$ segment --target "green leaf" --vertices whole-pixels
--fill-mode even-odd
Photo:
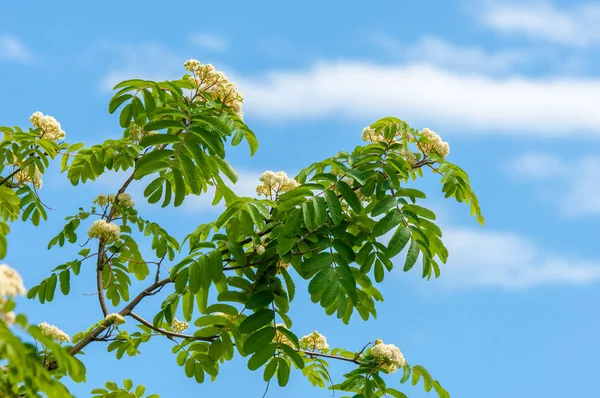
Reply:
[[[129,94],[125,94],[123,95],[114,97],[110,100],[108,109],[110,114],[114,113],[118,107],[124,103],[126,101],[131,98],[133,98],[133,95]]]
[[[403,269],[404,271],[408,271],[413,267],[416,262],[418,258],[419,252],[419,248],[417,243],[416,240],[412,240],[408,250],[406,259],[405,264]]]
[[[405,247],[411,237],[411,233],[409,227],[399,227],[394,233],[388,244],[386,256],[391,259],[400,253]]]
[[[149,135],[143,138],[140,142],[140,146],[144,147],[148,147],[156,145],[167,144],[171,144],[181,142],[181,137],[169,134],[156,134],[154,135]]]
[[[227,241],[226,245],[228,249],[233,256],[235,260],[235,261],[238,265],[243,266],[246,264],[246,256],[242,247],[239,243],[235,242]]]
[[[389,196],[386,196],[376,204],[373,208],[371,212],[371,217],[375,217],[382,214],[386,212],[392,207],[397,204],[397,201],[393,197],[388,195]]]
[[[400,224],[404,219],[403,215],[395,209],[393,209],[388,213],[374,225],[372,232],[373,236],[377,237],[381,236],[385,234]]]
[[[253,295],[249,297],[246,303],[246,307],[250,309],[260,308],[265,306],[271,303],[274,299],[273,294],[270,290],[263,290],[253,294]]]
[[[272,342],[275,336],[275,328],[271,326],[259,330],[253,334],[248,337],[244,344],[244,351],[249,354],[256,352],[266,345]]]
[[[337,188],[343,197],[354,212],[359,213],[362,211],[362,206],[358,198],[352,188],[348,184],[343,181],[339,181],[336,185]]]
[[[435,213],[428,209],[415,204],[408,204],[403,206],[403,210],[406,210],[416,214],[419,216],[432,220],[436,220],[436,216]]]
[[[150,131],[166,129],[170,128],[179,129],[185,129],[186,127],[185,123],[181,121],[165,119],[161,119],[147,123],[144,127],[144,131]]]
[[[289,380],[290,374],[290,368],[288,363],[285,359],[281,358],[279,358],[279,365],[277,369],[277,377],[279,386],[283,387],[286,386]]]
[[[238,175],[234,168],[225,160],[221,158],[218,156],[214,156],[210,159],[216,163],[218,167],[223,173],[232,183],[236,183],[238,180]]]
[[[252,355],[248,362],[248,366],[249,370],[256,370],[266,363],[268,360],[274,356],[277,346],[275,343],[271,343],[266,345],[263,349],[261,349]]]
[[[263,375],[264,382],[265,381],[269,381],[273,376],[274,375],[277,368],[278,362],[278,358],[273,358],[265,368]]]
[[[63,270],[59,275],[60,288],[63,295],[68,295],[70,290],[70,274],[69,270]]]
[[[239,327],[240,332],[247,334],[255,331],[268,324],[273,322],[274,318],[274,312],[270,309],[263,309],[251,315],[242,322]]]

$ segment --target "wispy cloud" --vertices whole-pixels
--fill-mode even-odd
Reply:
[[[540,199],[547,203],[557,207],[562,215],[569,218],[579,218],[587,216],[600,216],[600,178],[598,172],[600,168],[600,156],[596,155],[582,156],[575,160],[567,160],[551,154],[543,153],[527,153],[511,161],[506,167],[509,171],[520,179],[529,182],[533,181],[539,183],[536,187]]]
[[[24,63],[29,62],[33,60],[33,55],[24,45],[17,37],[11,35],[5,34],[0,34],[0,61],[11,61]]]
[[[256,197],[256,187],[259,183],[259,178],[262,172],[246,169],[240,168],[236,169],[239,178],[236,184],[231,184],[227,179],[226,182],[231,189],[240,197]],[[185,210],[191,212],[205,212],[209,213],[214,212],[222,212],[224,209],[224,205],[223,201],[217,206],[212,206],[215,192],[214,188],[209,187],[208,191],[198,196],[188,196],[183,205]]]
[[[226,40],[219,36],[203,33],[198,33],[190,36],[190,43],[197,46],[207,49],[220,52],[224,51],[228,48],[228,44]]]
[[[437,124],[453,127],[465,134],[484,134],[492,132],[518,136],[561,137],[573,134],[600,136],[600,113],[594,111],[593,104],[600,103],[600,79],[570,78],[530,78],[522,76],[492,77],[480,74],[454,72],[427,65],[417,64],[386,66],[373,63],[350,62],[321,62],[307,69],[297,70],[273,70],[256,77],[242,76],[235,78],[245,95],[245,111],[247,115],[271,121],[317,119],[340,117],[363,120],[377,118],[390,114],[397,115],[413,122],[426,122],[433,127]]]
[[[440,38],[432,36],[425,36],[414,43],[403,43],[387,35],[378,34],[371,38],[372,43],[386,51],[393,58],[406,62],[425,64],[458,71],[503,72],[511,70],[518,66],[534,62],[534,55],[531,51],[519,50],[509,50],[494,52],[487,52],[477,47],[456,45]]]
[[[126,44],[120,44],[112,43],[103,43],[99,46],[98,51],[107,60],[107,72],[99,84],[99,88],[101,92],[110,92],[116,83],[129,79],[138,78],[161,81],[162,80],[179,78],[183,73],[183,63],[187,58],[183,55],[176,54],[171,50],[160,44],[154,43],[148,43],[136,45]]]
[[[487,288],[522,289],[545,285],[585,285],[600,282],[600,261],[582,258],[575,255],[561,253],[540,245],[522,236],[514,233],[451,227],[444,229],[444,241],[450,253],[448,264],[443,267],[439,283],[451,289]]]
[[[546,41],[568,46],[583,47],[591,45],[600,44],[600,5],[592,2],[575,4],[561,8],[548,1],[503,2],[491,1],[486,3],[479,17],[485,25],[495,30],[508,34],[527,37],[533,39]]]

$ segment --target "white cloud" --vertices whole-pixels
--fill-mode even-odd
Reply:
[[[562,215],[569,218],[579,218],[587,216],[600,216],[600,173],[600,156],[596,155],[581,156],[576,160],[566,160],[550,154],[527,153],[511,161],[507,169],[519,178],[529,181],[537,181],[539,197],[545,202],[557,206]]]
[[[451,289],[464,289],[480,287],[492,287],[508,289],[522,289],[545,285],[585,285],[600,282],[600,262],[562,254],[540,246],[526,238],[515,234],[470,228],[444,227],[444,241],[450,253],[448,263],[443,267],[439,283]]]
[[[226,178],[225,181],[232,190],[240,197],[256,197],[256,187],[259,183],[259,176],[263,173],[257,171],[241,169],[236,169],[238,176],[238,180],[236,184],[231,184]],[[222,212],[224,209],[224,200],[218,206],[212,206],[212,202],[214,198],[215,191],[213,187],[209,187],[206,193],[204,193],[198,196],[188,196],[183,205],[185,210],[195,212]]]
[[[388,115],[396,115],[413,123],[427,123],[431,128],[452,126],[466,134],[480,134],[496,132],[518,136],[546,136],[563,137],[574,133],[600,136],[600,113],[595,111],[594,104],[600,103],[600,80],[580,78],[529,78],[521,76],[492,77],[471,73],[457,73],[422,64],[386,66],[362,62],[321,62],[308,69],[267,71],[263,76],[235,78],[245,96],[245,111],[248,116],[258,117],[269,121],[319,119],[330,117],[342,117],[359,120],[370,120]]]
[[[169,79],[176,79],[181,77],[184,73],[183,64],[187,58],[175,54],[169,49],[161,45],[154,43],[149,43],[137,45],[121,44],[116,43],[102,43],[99,47],[99,52],[104,53],[103,57],[106,58],[106,54],[110,55],[108,63],[108,70],[106,74],[99,84],[99,89],[103,92],[109,92],[113,90],[114,85],[124,80],[138,78],[159,81]]]
[[[0,61],[5,61],[28,62],[33,59],[33,55],[30,52],[22,43],[19,39],[11,35],[0,35]]]
[[[600,5],[595,3],[582,3],[561,9],[547,1],[534,1],[514,2],[488,2],[479,18],[490,28],[510,34],[523,36],[569,46],[583,47],[600,43]]]
[[[380,47],[396,58],[405,61],[436,66],[446,69],[467,71],[503,72],[520,65],[527,64],[533,61],[534,55],[531,51],[512,50],[489,53],[475,47],[459,46],[433,36],[425,36],[413,44],[405,44],[385,35],[377,35],[372,38],[373,44]]]
[[[199,33],[191,36],[190,38],[190,42],[195,45],[199,46],[203,48],[215,51],[225,51],[228,46],[227,41],[223,38],[215,35]]]

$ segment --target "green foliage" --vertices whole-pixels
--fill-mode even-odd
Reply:
[[[119,358],[141,354],[142,344],[155,337],[167,337],[173,344],[172,351],[185,376],[199,383],[217,378],[222,365],[238,354],[246,359],[250,371],[262,369],[264,381],[287,386],[292,371],[300,370],[312,385],[353,393],[355,397],[405,397],[404,393],[386,385],[384,368],[366,347],[357,352],[313,347],[295,334],[289,313],[297,289],[306,288],[312,302],[347,325],[355,314],[365,321],[377,316],[376,303],[384,300],[377,286],[399,264],[405,273],[417,268],[424,279],[439,278],[448,256],[434,212],[425,206],[426,193],[405,185],[423,176],[424,167],[440,175],[443,194],[470,205],[471,212],[482,225],[484,221],[466,173],[436,152],[423,150],[428,140],[401,120],[387,116],[368,127],[380,138],[306,167],[286,189],[273,189],[267,199],[238,197],[228,185],[239,177],[226,158],[227,144],[238,145],[245,138],[253,155],[258,146],[254,133],[246,126],[224,94],[193,82],[200,77],[187,75],[181,80],[158,82],[135,79],[118,84],[108,112],[117,113],[123,136],[87,148],[44,139],[39,130],[23,131],[17,128],[0,128],[6,135],[0,146],[0,252],[4,257],[10,222],[30,220],[36,226],[48,215],[37,193],[36,182],[16,178],[18,172],[44,173],[50,160],[61,154],[61,169],[73,185],[89,183],[108,171],[127,171],[129,176],[117,192],[96,198],[89,208],[81,207],[49,243],[48,249],[78,243],[78,255],[53,268],[49,276],[28,291],[27,297],[43,303],[53,301],[57,289],[67,296],[83,265],[94,269],[99,303],[105,318],[73,336],[74,346],[61,347],[19,317],[18,325],[44,346],[41,351],[19,339],[0,320],[0,359],[7,359],[13,370],[0,378],[10,393],[20,392],[70,395],[57,379],[67,375],[76,382],[84,379],[84,367],[74,356],[92,342],[108,342],[107,349]],[[133,180],[142,180],[144,197],[151,204],[180,206],[189,195],[201,195],[214,188],[213,206],[224,200],[225,208],[215,221],[199,225],[180,242],[157,223],[141,217],[126,191]],[[450,396],[423,366],[404,366],[401,382],[416,384],[422,379],[425,391],[433,390],[442,398]],[[146,389],[125,379],[122,389],[114,381],[92,391],[95,397],[142,397]],[[329,373],[327,360],[342,360],[355,366],[337,385]],[[144,298],[164,293],[162,303],[146,318],[134,312]],[[132,278],[148,283],[142,291],[131,292]],[[421,152],[406,154],[411,144]],[[92,228],[82,237],[81,228]],[[152,250],[140,251],[148,243]]]
[[[133,382],[126,378],[123,382],[123,388],[121,388],[114,382],[109,381],[105,385],[106,389],[98,388],[91,391],[93,398],[129,398],[127,397],[136,398],[158,398],[159,396],[155,394],[145,396],[146,387],[142,385],[138,385],[134,390],[133,386]]]

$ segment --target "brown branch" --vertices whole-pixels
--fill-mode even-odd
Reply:
[[[321,357],[340,360],[350,362],[359,365],[363,364],[358,359],[350,358],[334,355],[315,352],[311,351],[301,350],[297,349],[299,350],[295,350],[299,353],[304,354],[312,358]]]
[[[170,338],[179,338],[197,340],[211,342],[219,336],[205,337],[199,337],[191,335],[178,333],[169,331],[161,328],[156,327],[151,323],[140,316],[132,312],[127,315],[135,319],[144,325],[153,330],[157,332]]]
[[[97,283],[98,295],[100,306],[105,317],[109,314],[103,290],[104,290],[103,284],[103,280],[102,269],[98,268],[96,272],[96,279]]]

